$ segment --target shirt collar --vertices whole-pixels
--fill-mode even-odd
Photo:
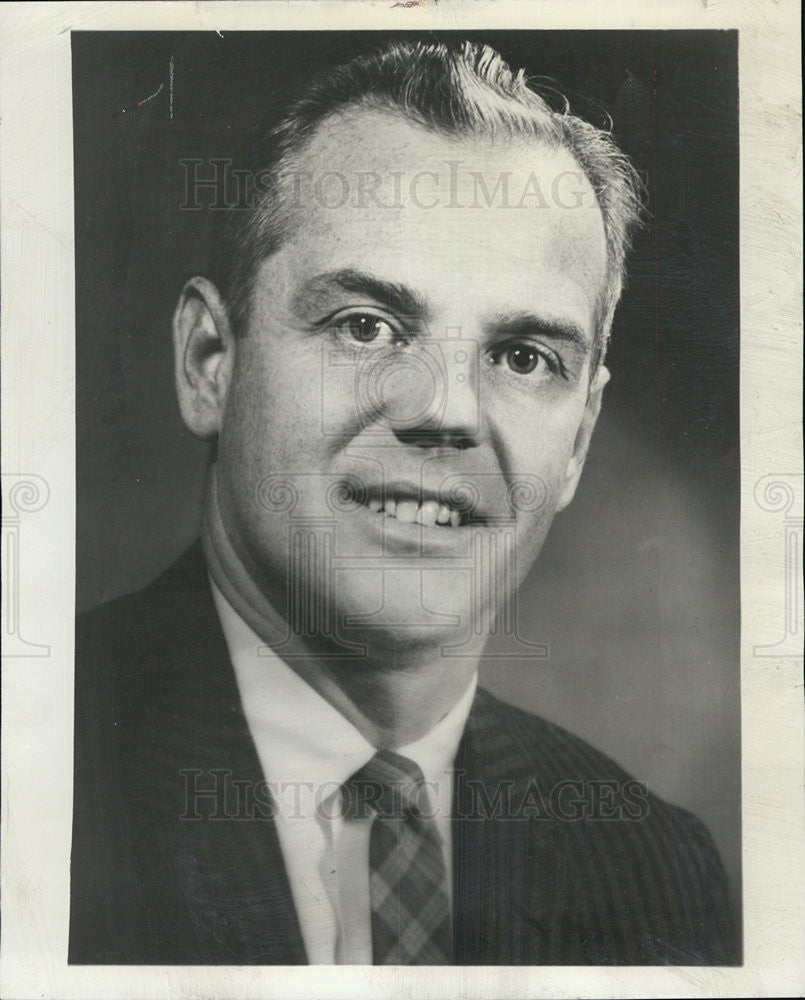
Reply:
[[[351,722],[307,683],[269,647],[259,637],[234,609],[214,583],[210,580],[216,607],[230,654],[245,714],[267,781],[336,789],[370,760],[376,750]],[[397,749],[398,753],[416,762],[428,782],[439,782],[452,767],[475,693],[478,678],[476,673],[464,693],[450,711],[423,737]]]

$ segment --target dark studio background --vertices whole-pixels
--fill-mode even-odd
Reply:
[[[737,32],[489,32],[455,33],[491,43],[513,64],[558,81],[577,111],[600,124],[611,114],[617,139],[647,179],[651,217],[632,255],[629,285],[617,315],[608,364],[613,375],[577,498],[556,521],[540,560],[521,591],[519,610],[522,636],[549,644],[548,659],[518,658],[515,640],[493,640],[482,682],[499,696],[556,721],[608,753],[653,791],[701,816],[716,838],[740,901],[738,308]],[[81,610],[144,585],[172,562],[197,534],[206,449],[183,428],[174,394],[170,322],[184,278],[204,270],[212,213],[182,211],[184,173],[179,159],[230,156],[277,81],[302,68],[345,57],[381,41],[389,33],[80,33],[72,34],[75,139],[77,359],[77,606]]]

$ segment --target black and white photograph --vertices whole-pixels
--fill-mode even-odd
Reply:
[[[19,162],[42,162],[43,178],[16,170],[5,146],[3,211],[4,503],[4,768],[12,775],[4,862],[11,916],[3,931],[4,995],[211,996],[381,995],[410,988],[424,996],[684,995],[693,974],[705,995],[737,995],[745,972],[795,996],[797,912],[780,909],[779,963],[763,950],[775,893],[793,899],[802,880],[802,825],[792,826],[799,745],[790,725],[802,636],[802,478],[792,421],[801,277],[771,267],[801,223],[789,122],[760,113],[746,17],[600,19],[470,16],[422,2],[373,7],[367,4],[176,5],[150,17],[134,3],[130,22],[82,5],[30,59],[54,101]],[[33,365],[56,311],[69,325],[26,390],[12,375]],[[789,50],[769,28],[781,55],[776,108],[791,108]],[[2,121],[23,121],[25,89],[7,89]],[[59,211],[51,224],[36,198],[57,177]],[[20,3],[14,38],[47,38]],[[52,822],[18,828],[48,800]],[[24,275],[30,304],[17,306],[15,275]],[[58,246],[38,270],[37,239]],[[780,196],[764,164],[775,152]],[[747,142],[747,120],[771,143]],[[60,72],[43,69],[55,45]]]
[[[455,33],[74,34],[73,41],[77,279],[77,601],[96,606],[80,615],[76,641],[76,773],[69,960],[88,964],[740,964],[739,842],[737,33],[570,32]],[[722,843],[690,809],[702,805]]]

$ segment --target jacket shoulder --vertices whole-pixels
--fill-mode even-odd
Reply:
[[[159,629],[158,634],[164,634],[165,625],[187,610],[198,606],[199,598],[209,594],[206,565],[200,543],[196,542],[173,564],[145,587],[103,603],[76,616],[76,641],[86,641],[95,636],[122,636],[132,630],[140,640]]]
[[[116,599],[78,616],[76,627],[76,656],[73,832],[71,862],[70,963],[199,961],[192,893],[182,881],[195,855],[191,844],[201,828],[184,821],[187,768],[206,771],[222,762],[251,768],[250,745],[200,546],[195,546],[145,589]],[[200,738],[203,733],[216,733],[216,740]],[[241,836],[241,825],[227,833]]]
[[[633,780],[626,770],[601,751],[568,730],[539,716],[503,701],[484,690],[479,690],[475,707],[475,722],[478,730],[496,733],[498,738],[490,746],[490,753],[502,753],[520,777],[531,778],[536,772],[545,779],[602,779]]]
[[[480,692],[474,719],[474,744],[486,755],[484,809],[505,802],[509,810],[504,828],[529,827],[529,846],[524,864],[536,889],[533,920],[555,928],[564,921],[561,937],[575,943],[557,956],[557,962],[652,964],[736,964],[740,959],[740,939],[733,915],[728,883],[715,843],[703,823],[690,812],[666,802],[607,755],[558,725],[504,702],[485,692]],[[550,909],[545,909],[544,887],[560,880],[563,884]],[[501,786],[509,783],[511,794],[500,795]]]

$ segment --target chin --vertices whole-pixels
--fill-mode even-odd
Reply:
[[[412,569],[387,569],[369,574],[371,580],[364,579],[365,586],[360,592],[340,593],[339,634],[348,641],[366,644],[379,652],[430,651],[446,646],[461,647],[469,642],[475,647],[485,639],[490,616],[483,609],[479,612],[472,608],[470,576],[463,570],[422,570]]]

